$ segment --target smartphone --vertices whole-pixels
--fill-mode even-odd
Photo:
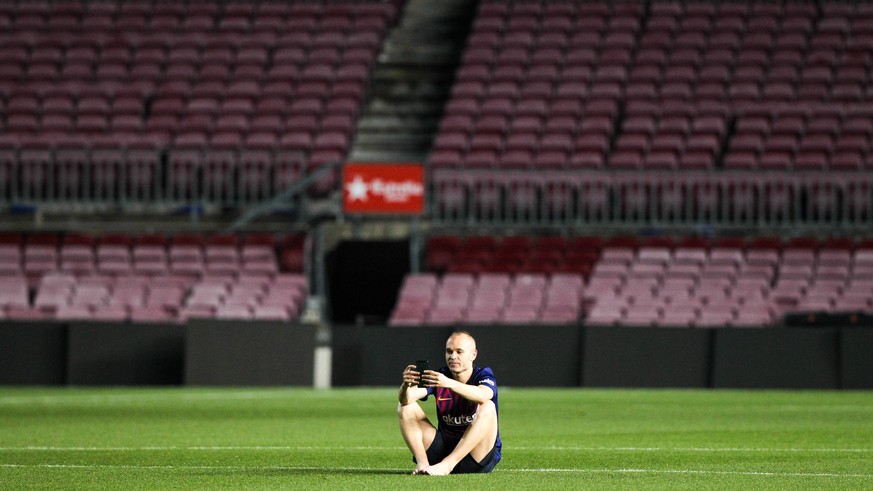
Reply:
[[[426,370],[428,370],[428,360],[417,360],[415,363],[415,370],[419,373],[419,377]],[[423,386],[423,385],[419,383],[418,386]]]

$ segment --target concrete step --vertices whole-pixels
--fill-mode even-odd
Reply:
[[[361,121],[358,127],[358,134],[364,134],[383,133],[391,134],[399,132],[420,133],[432,133],[437,129],[438,123],[432,120],[435,118],[422,118],[415,115],[405,117],[395,114],[387,114],[379,116],[371,116]]]
[[[406,83],[426,83],[444,88],[445,83],[451,83],[455,77],[454,69],[455,65],[438,64],[432,63],[420,64],[386,63],[378,64],[371,75],[371,82],[376,89],[389,84]]]
[[[448,87],[441,83],[433,83],[429,81],[398,81],[393,83],[386,81],[382,83],[374,83],[372,90],[373,97],[371,101],[380,101],[380,103],[401,104],[408,102],[417,103],[424,109],[431,105],[442,106],[448,94]]]
[[[381,146],[388,147],[395,146],[410,149],[426,149],[430,144],[432,136],[429,132],[406,132],[400,135],[387,133],[358,133],[355,141],[357,145],[373,147]]]
[[[392,149],[380,148],[375,149],[363,148],[356,148],[349,154],[349,161],[358,162],[396,162],[425,163],[428,153],[414,150]]]
[[[402,117],[410,116],[431,117],[438,117],[442,113],[443,101],[431,101],[411,99],[404,99],[403,101],[381,98],[370,101],[365,108],[365,116],[384,117],[395,115]]]
[[[454,77],[456,68],[466,40],[477,0],[408,0],[398,25],[389,33],[372,75],[369,100],[365,103],[349,158],[353,160],[400,161],[423,161],[429,153]]]
[[[458,53],[465,43],[473,10],[477,2],[473,0],[409,0],[406,5],[399,25],[388,35],[379,60],[396,63],[456,63]]]

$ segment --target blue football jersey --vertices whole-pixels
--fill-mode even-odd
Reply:
[[[453,439],[460,439],[467,428],[474,421],[477,408],[477,403],[465,399],[448,388],[428,387],[427,394],[423,399],[427,399],[429,395],[434,395],[436,400],[438,427],[445,437]],[[492,369],[488,367],[482,368],[474,366],[472,375],[466,384],[475,386],[484,385],[490,388],[493,392],[492,400],[499,418],[498,387]],[[443,366],[438,371],[451,379],[452,375],[448,367]],[[501,442],[498,429],[498,434],[495,446],[501,448]]]

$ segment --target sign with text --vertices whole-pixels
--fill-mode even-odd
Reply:
[[[424,173],[422,164],[396,164],[350,163],[345,165],[343,176],[343,206],[346,213],[394,214],[421,214],[424,210]]]

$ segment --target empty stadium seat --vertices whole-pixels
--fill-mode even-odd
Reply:
[[[2,103],[4,112],[0,133],[16,150],[28,137],[46,141],[45,148],[26,149],[15,158],[22,163],[14,196],[37,201],[52,200],[62,187],[66,197],[86,201],[94,199],[89,189],[101,189],[98,199],[118,201],[122,196],[107,189],[115,175],[77,170],[78,179],[71,179],[70,153],[51,150],[58,134],[68,134],[87,151],[96,148],[123,152],[113,157],[103,152],[100,162],[132,161],[125,139],[159,139],[161,153],[200,135],[208,145],[225,145],[236,135],[236,148],[247,144],[256,107],[270,107],[283,115],[282,104],[275,104],[270,92],[280,90],[284,99],[291,101],[290,111],[308,109],[295,103],[315,97],[326,101],[314,108],[315,123],[304,130],[312,134],[313,145],[306,153],[329,149],[331,157],[347,153],[369,74],[384,36],[397,14],[397,2],[346,5],[317,3],[303,18],[274,7],[274,2],[257,2],[245,13],[238,6],[220,7],[220,1],[181,5],[169,13],[163,4],[139,3],[142,11],[108,14],[89,8],[70,16],[54,10],[46,14],[26,15],[27,4],[11,6],[9,13],[22,21],[10,23],[4,34]],[[264,192],[243,194],[228,188],[233,174],[244,171],[250,160],[239,160],[242,169],[231,168],[228,182],[211,179],[213,154],[205,154],[206,176],[190,176],[212,184],[195,188],[179,185],[190,193],[207,192],[205,198],[221,202],[264,199]],[[150,201],[164,198],[164,181],[152,170],[146,183],[131,172],[121,176],[126,188],[125,199]],[[77,32],[63,43],[51,36],[32,39],[33,31]],[[266,127],[278,138],[291,132],[280,119]],[[336,7],[348,8],[340,18],[327,13]],[[47,172],[54,164],[66,170],[57,174]],[[89,166],[88,161],[75,157],[76,167]],[[183,175],[174,163],[170,179]],[[132,32],[136,35],[116,37],[115,32]]]
[[[632,237],[617,236],[610,238],[580,237],[570,240],[546,237],[468,237],[438,236],[431,239],[430,259],[435,272],[407,276],[389,321],[393,325],[439,324],[564,323],[584,322],[593,325],[626,325],[672,327],[759,327],[777,324],[788,314],[798,312],[870,312],[873,295],[873,254],[865,243],[843,238],[820,240],[809,236],[782,240],[776,237],[705,239],[693,236],[679,240],[655,237],[644,242]],[[564,257],[587,252],[593,258],[588,276],[557,270],[541,275],[520,267],[510,272],[493,273],[484,268],[465,273],[439,276],[441,272],[456,270],[453,263],[509,254],[513,247],[525,254],[537,249],[565,248]]]
[[[191,318],[214,317],[293,321],[300,316],[309,293],[306,279],[293,263],[291,270],[279,266],[275,245],[281,241],[290,251],[302,244],[295,235],[279,239],[270,234],[250,234],[245,236],[182,234],[167,236],[160,234],[133,236],[115,234],[98,237],[69,233],[62,236],[51,234],[8,235],[0,238],[0,260],[6,269],[0,275],[0,308],[5,318],[107,321],[181,322]],[[207,258],[219,264],[233,264],[231,270],[205,267]]]
[[[434,169],[440,216],[449,219],[507,220],[518,216],[516,198],[537,184],[540,174],[524,173],[502,182],[478,168],[529,170],[544,168],[570,171],[635,169],[704,171],[703,177],[668,175],[649,189],[608,181],[593,187],[597,172],[575,175],[570,192],[578,195],[579,205],[568,213],[549,213],[546,218],[568,216],[586,221],[661,221],[683,223],[700,219],[722,223],[792,222],[833,223],[870,214],[869,184],[850,184],[832,172],[823,184],[795,172],[866,171],[870,139],[869,96],[862,88],[869,80],[868,60],[839,55],[842,51],[863,49],[869,12],[834,9],[771,9],[719,6],[704,14],[700,2],[684,5],[675,12],[617,11],[597,4],[589,18],[587,3],[567,2],[560,16],[535,7],[536,2],[522,2],[523,7],[494,14],[491,3],[480,5],[428,162]],[[544,209],[546,193],[525,208]],[[765,184],[757,177],[760,170],[777,182]],[[486,194],[490,211],[481,210]],[[617,206],[606,197],[620,195]],[[477,172],[443,173],[468,168]]]

